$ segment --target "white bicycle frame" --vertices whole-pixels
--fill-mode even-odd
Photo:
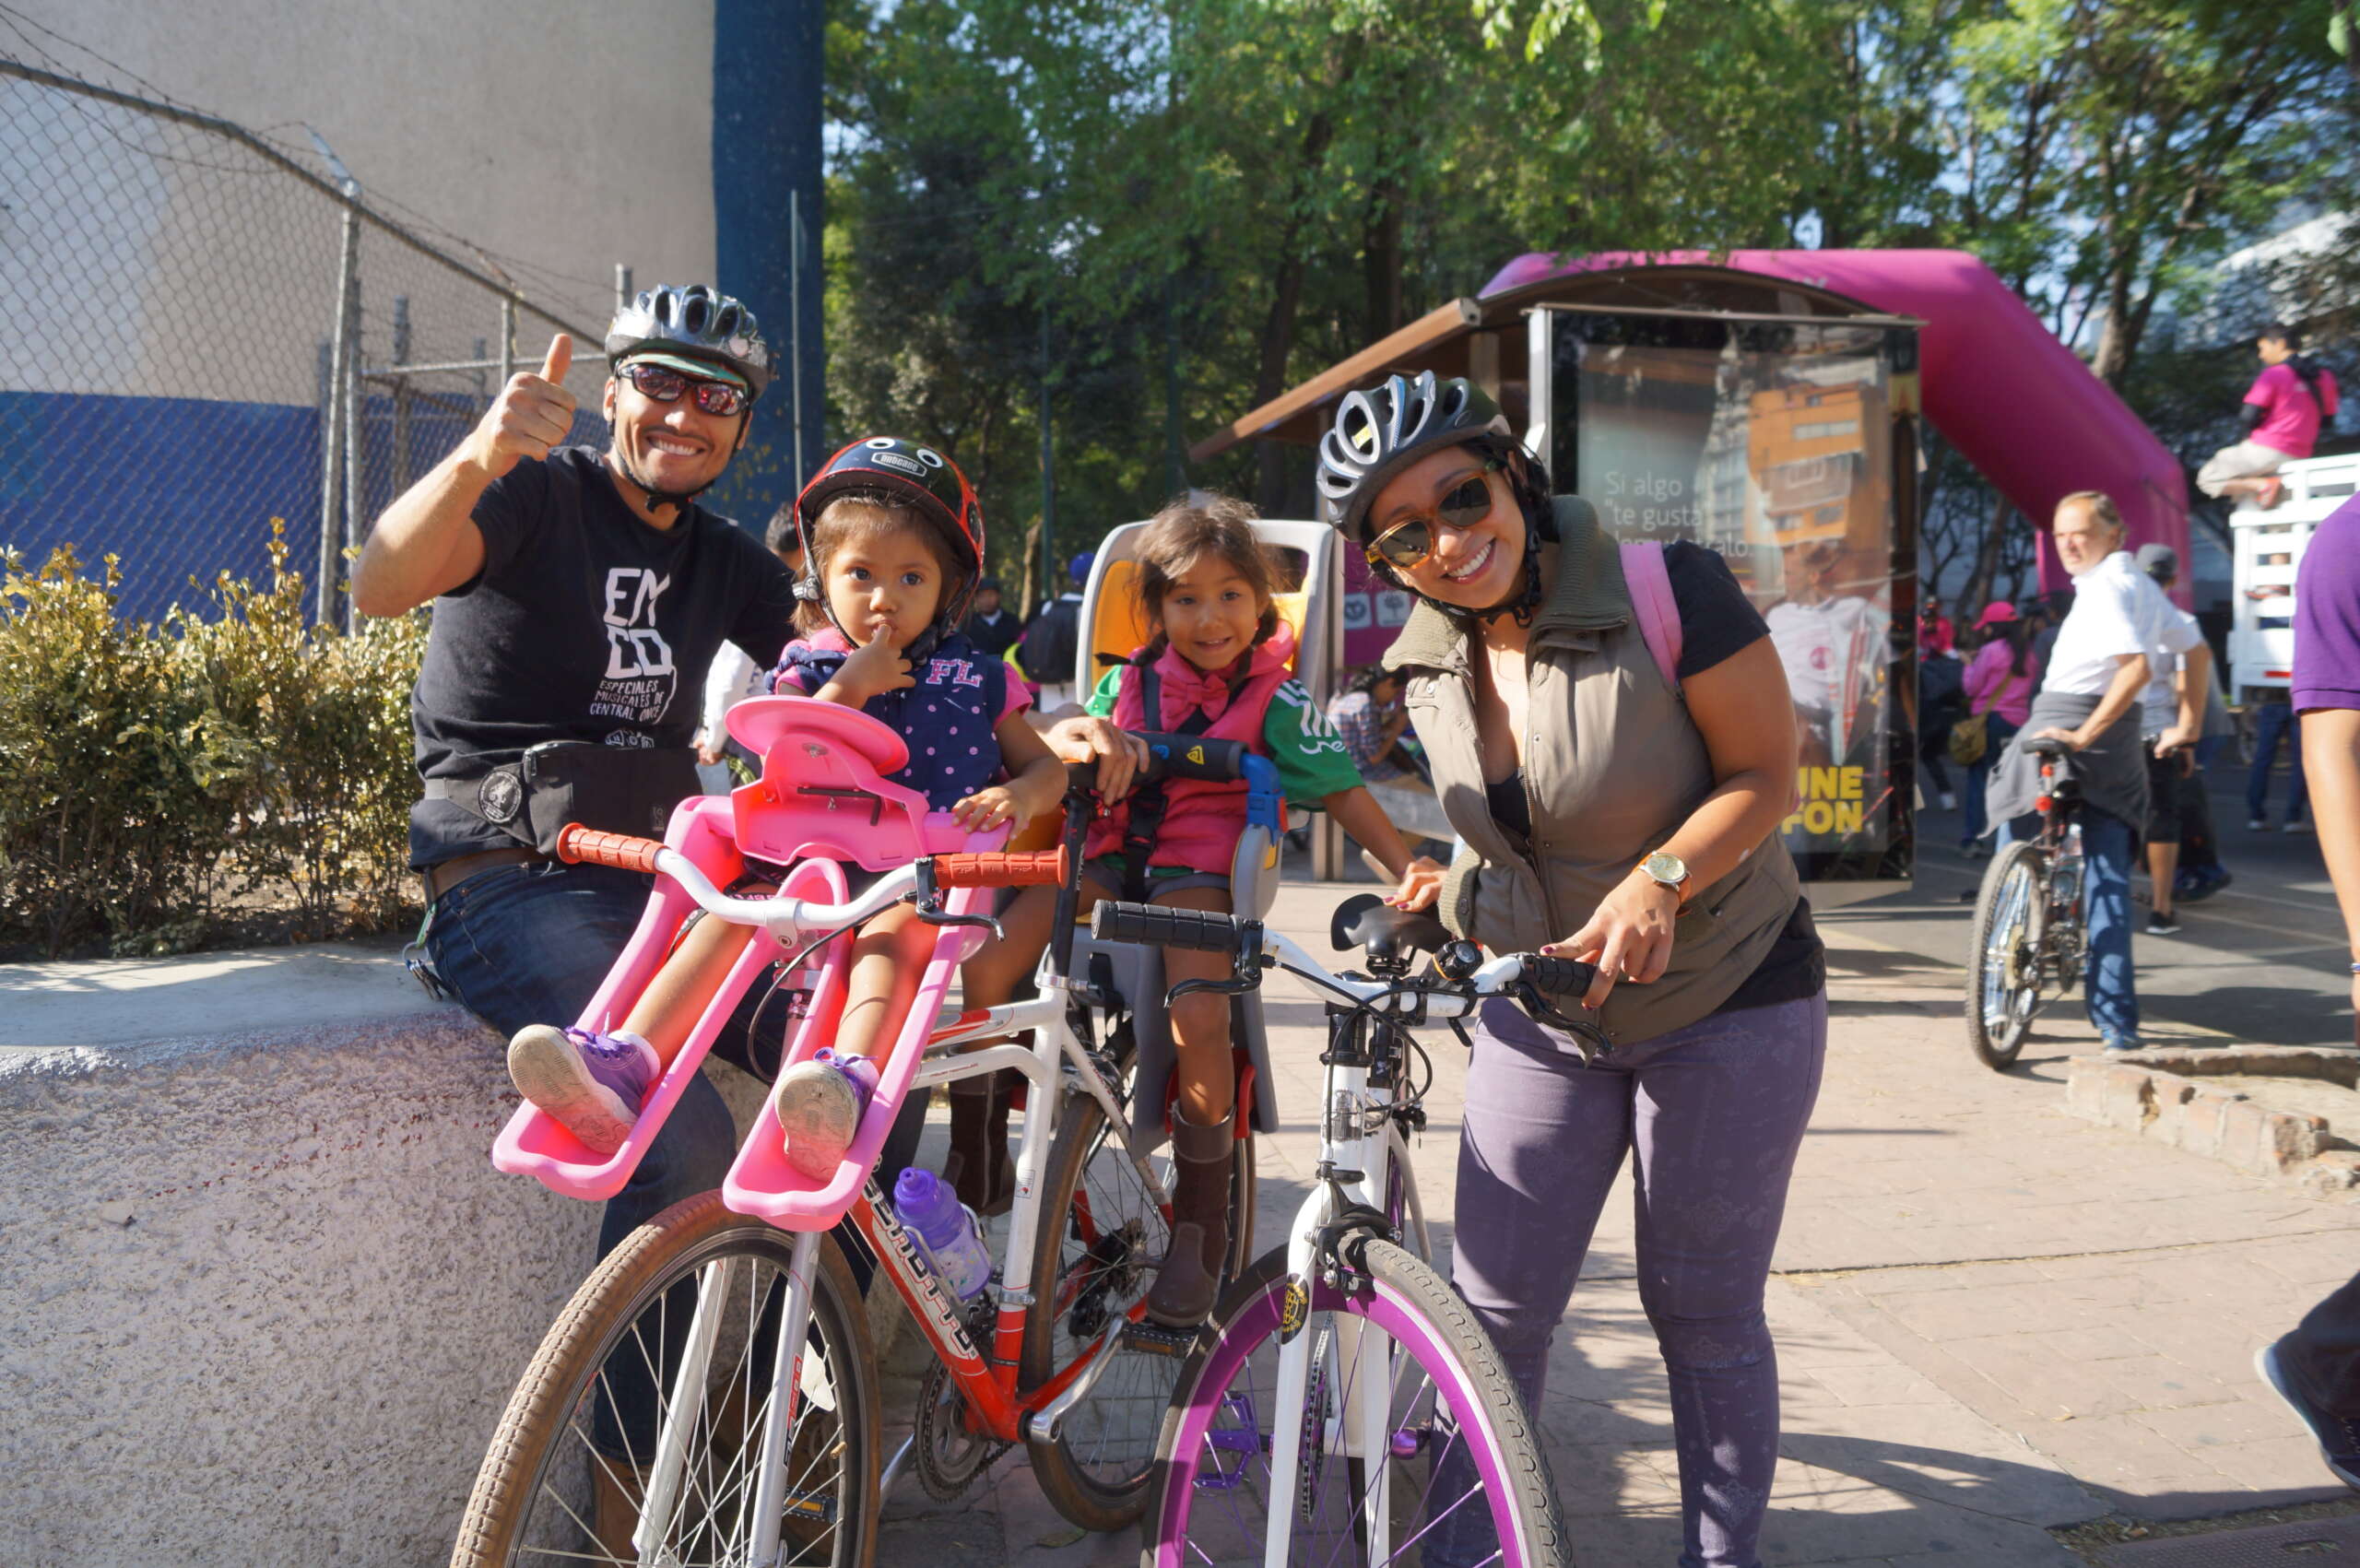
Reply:
[[[1017,1403],[1013,1383],[1026,1309],[1033,1303],[1030,1273],[1040,1220],[1038,1197],[1064,1092],[1068,1087],[1092,1095],[1154,1202],[1170,1197],[1150,1161],[1130,1143],[1127,1113],[1068,1024],[1068,981],[1050,977],[1044,957],[1041,996],[969,1012],[931,1033],[908,1092],[1010,1068],[1024,1075],[1031,1090],[1016,1161],[1017,1193],[1000,1273],[1001,1287],[990,1355],[975,1344],[960,1301],[937,1277],[871,1182],[851,1215],[958,1385],[996,1429],[1054,1440],[1062,1417],[1089,1394],[1113,1359],[1115,1339],[1129,1320],[1120,1315],[1063,1372],[1063,1386],[1035,1409]],[[689,1438],[702,1412],[709,1363],[731,1284],[727,1261],[717,1261],[702,1271],[696,1307],[649,1473],[633,1545],[641,1568],[662,1568],[672,1561],[663,1550],[678,1502]],[[754,1562],[777,1561],[786,1507],[785,1444],[796,1418],[820,1232],[795,1232],[756,1477]],[[685,856],[666,848],[655,861],[714,917],[764,929],[784,944],[863,922],[916,889],[915,868],[887,876],[859,897],[841,905],[726,896]],[[880,1473],[879,1495],[890,1491],[915,1440],[907,1439]],[[962,1049],[974,1042],[1029,1032],[1034,1043]]]
[[[1309,1292],[1323,1261],[1318,1255],[1318,1236],[1337,1214],[1337,1194],[1383,1214],[1397,1161],[1408,1237],[1420,1256],[1429,1256],[1424,1220],[1406,1146],[1392,1116],[1393,1091],[1371,1083],[1368,1067],[1332,1061],[1327,1066],[1321,1109],[1320,1172],[1356,1173],[1353,1178],[1317,1182],[1298,1208],[1287,1238],[1288,1289]],[[1389,1552],[1389,1514],[1391,1381],[1363,1375],[1347,1380],[1335,1415],[1323,1417],[1324,1451],[1363,1460],[1371,1484],[1361,1501],[1368,1560],[1382,1561]],[[1485,996],[1504,994],[1522,975],[1521,959],[1511,956],[1486,962],[1471,976],[1472,995],[1403,992],[1397,982],[1349,980],[1334,976],[1291,938],[1264,929],[1264,957],[1313,986],[1372,1007],[1378,1014],[1415,1015],[1441,1021],[1468,1016]],[[1286,1568],[1302,1463],[1304,1421],[1316,1336],[1299,1332],[1280,1339],[1273,1408],[1269,1527],[1264,1557],[1268,1568]],[[1382,1332],[1355,1318],[1339,1314],[1332,1326],[1338,1366],[1365,1366],[1386,1352]]]

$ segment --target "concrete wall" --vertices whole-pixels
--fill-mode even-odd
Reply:
[[[491,1171],[487,1150],[513,1104],[496,1037],[458,1008],[429,1004],[387,952],[320,947],[142,964],[30,965],[0,971],[0,1561],[14,1568],[175,1568],[331,1562],[360,1568],[419,1568],[446,1561],[459,1514],[494,1424],[534,1348],[592,1262],[598,1209]],[[754,1108],[751,1080],[714,1067],[743,1119]]]
[[[640,282],[710,277],[715,261],[712,144],[714,40],[713,0],[513,0],[491,7],[467,0],[415,0],[395,6],[296,0],[24,0],[18,10],[117,66],[56,45],[56,68],[147,96],[154,91],[277,138],[307,146],[306,125],[321,134],[371,197],[414,211],[444,232],[559,278],[517,277],[530,294],[552,294],[603,326],[616,262],[631,265]],[[112,357],[139,355],[136,377],[77,348],[86,383],[34,389],[312,403],[311,362],[289,390],[225,384],[198,358],[171,353],[171,342],[202,327],[219,334],[265,303],[218,290],[203,321],[186,317],[195,301],[149,287],[166,274],[242,276],[324,334],[333,316],[334,241],[328,237],[324,279],[253,246],[273,228],[266,204],[191,199],[207,171],[161,165],[100,192],[106,211],[153,243],[107,251],[99,280],[135,290],[138,330],[123,333]],[[419,324],[460,342],[495,332],[497,313],[465,327],[433,319]],[[88,247],[87,235],[48,235],[61,259]],[[37,134],[54,143],[72,137],[78,113]],[[36,102],[22,92],[10,99],[12,113],[32,113]],[[386,283],[372,304],[382,311],[396,285]]]

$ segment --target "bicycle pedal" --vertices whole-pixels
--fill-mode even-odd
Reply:
[[[1124,1349],[1142,1353],[1181,1360],[1196,1349],[1201,1334],[1200,1328],[1174,1328],[1142,1320],[1132,1323],[1123,1333]]]

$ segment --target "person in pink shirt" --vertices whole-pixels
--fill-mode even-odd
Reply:
[[[1953,654],[1955,639],[1953,622],[1942,614],[1939,598],[1929,595],[1921,610],[1919,621],[1919,646],[1921,657],[1930,654]]]
[[[1965,831],[1961,850],[1971,858],[1989,853],[1980,843],[1986,829],[1986,785],[1993,763],[2026,720],[2032,695],[2038,685],[2039,668],[2029,651],[2028,625],[2005,600],[1988,603],[1974,625],[1979,643],[1964,674],[1964,690],[1970,713],[1987,714],[1987,744],[1983,757],[1968,768],[1964,802]]]
[[[2233,500],[2251,495],[2261,509],[2275,508],[2285,493],[2278,470],[2285,462],[2310,456],[2323,424],[2333,419],[2339,409],[2339,391],[2334,374],[2300,351],[2300,330],[2274,323],[2257,334],[2257,352],[2265,366],[2245,396],[2242,411],[2246,434],[2240,441],[2217,452],[2197,473],[2197,487],[2209,496]]]

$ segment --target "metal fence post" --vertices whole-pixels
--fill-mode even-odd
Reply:
[[[365,442],[365,399],[362,374],[361,279],[356,275],[352,280],[349,337],[344,394],[347,409],[346,419],[343,537],[336,563],[339,572],[345,569],[342,551],[360,544],[365,535],[365,492],[363,482]],[[348,595],[339,619],[347,631],[352,629],[353,614]]]
[[[407,491],[412,479],[412,400],[408,377],[396,375],[392,383],[393,437],[392,489],[395,496]],[[409,298],[406,295],[395,297],[391,363],[397,368],[411,361],[412,336]]]
[[[616,289],[616,307],[618,313],[629,307],[634,295],[632,268],[628,265],[618,263],[615,268]]]
[[[502,293],[501,304],[500,385],[503,391],[515,371],[516,354],[517,303],[513,294]]]
[[[336,619],[336,588],[342,526],[341,503],[345,491],[344,452],[348,407],[345,390],[357,352],[354,329],[358,283],[360,221],[357,183],[347,181],[343,207],[339,273],[327,392],[327,415],[323,433],[321,513],[314,620],[322,625]]]
[[[807,466],[804,447],[805,419],[802,328],[803,313],[803,227],[799,203],[800,190],[789,190],[790,222],[790,310],[787,339],[789,373],[793,385],[791,416],[793,422],[793,486],[800,487],[812,471]]]

